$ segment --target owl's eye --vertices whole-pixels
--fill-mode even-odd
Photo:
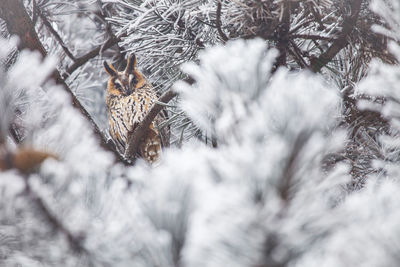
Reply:
[[[123,89],[122,88],[121,84],[117,82],[115,84],[115,88],[119,90]]]
[[[135,75],[130,75],[129,78],[129,84],[131,88],[134,88],[137,83],[137,79]]]

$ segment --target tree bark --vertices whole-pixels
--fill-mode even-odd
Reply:
[[[42,56],[45,57],[47,53],[40,41],[33,26],[32,22],[29,16],[26,12],[25,8],[21,0],[0,0],[0,16],[5,22],[7,26],[8,30],[10,34],[15,34],[19,36],[20,40],[18,47],[19,50],[26,49],[35,50],[39,51]]]
[[[291,5],[289,1],[284,2],[283,10],[284,8],[283,13],[282,19],[277,31],[278,35],[277,37],[278,41],[277,44],[277,48],[279,51],[279,55],[276,62],[276,67],[285,66],[286,66],[287,62],[287,55],[289,47],[289,39],[290,21],[291,9]]]

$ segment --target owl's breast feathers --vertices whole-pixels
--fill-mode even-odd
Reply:
[[[126,145],[128,141],[128,134],[134,130],[137,125],[141,122],[154,104],[157,96],[151,86],[143,86],[128,96],[118,95],[109,93],[106,100],[109,111],[110,129],[110,133],[113,139],[115,140],[121,151],[125,151]],[[154,122],[150,125],[150,130],[148,135],[140,146],[139,151],[142,156],[149,161],[152,162],[157,160],[161,149],[161,143],[158,131]]]

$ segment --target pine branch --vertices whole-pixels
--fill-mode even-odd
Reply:
[[[343,48],[347,46],[349,42],[348,38],[352,32],[356,24],[363,0],[352,0],[351,3],[351,12],[350,16],[346,17],[345,18],[342,25],[342,31],[337,39],[335,39],[330,47],[323,53],[317,58],[311,59],[311,70],[314,72],[318,72],[336,56]]]
[[[288,53],[292,55],[294,59],[301,68],[305,68],[307,67],[307,63],[306,63],[301,55],[298,50],[298,48],[294,42],[290,41],[290,45],[291,44],[293,48],[293,52],[291,49],[288,49]]]
[[[160,103],[155,103],[154,105],[148,113],[143,120],[128,136],[128,144],[125,153],[125,158],[133,161],[134,163],[139,147],[140,143],[149,129],[150,124],[154,121],[155,118],[158,114],[165,106],[170,100],[177,96],[177,93],[170,89],[161,96],[158,100]]]

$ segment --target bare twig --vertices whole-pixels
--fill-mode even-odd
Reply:
[[[158,114],[165,106],[164,104],[155,103],[154,105],[139,125],[129,134],[128,139],[128,144],[125,153],[125,158],[132,160],[134,162],[140,143],[147,132],[151,123],[153,122],[155,118]],[[161,96],[157,101],[164,103],[168,103],[172,99],[177,96],[177,93],[170,89]]]
[[[216,20],[216,24],[217,30],[221,38],[224,43],[228,41],[229,39],[223,31],[221,27],[222,27],[221,18],[221,13],[222,5],[220,1],[217,3]]]

